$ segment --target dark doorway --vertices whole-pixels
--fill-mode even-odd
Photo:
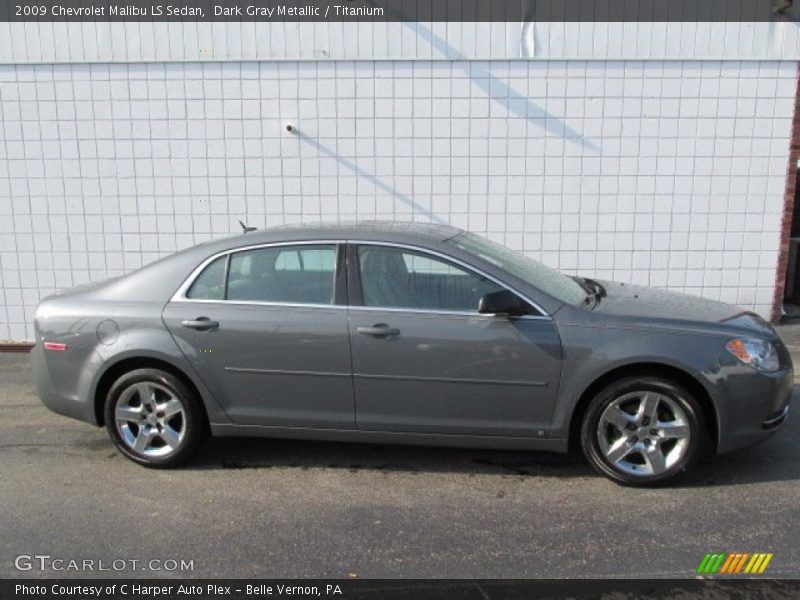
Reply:
[[[795,169],[794,177],[795,181],[795,191],[793,201],[789,239],[788,258],[786,268],[786,276],[784,288],[784,319],[800,319],[800,198],[797,198],[800,194],[800,173]]]

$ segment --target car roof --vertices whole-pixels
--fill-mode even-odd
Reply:
[[[360,221],[279,226],[206,242],[180,251],[160,259],[126,275],[90,286],[91,289],[76,289],[59,294],[63,300],[80,294],[81,302],[89,300],[140,302],[160,305],[166,302],[193,271],[215,255],[259,245],[312,241],[327,242],[386,242],[437,250],[467,262],[491,274],[497,267],[478,256],[445,242],[465,232],[455,227],[441,224],[401,222]],[[563,303],[546,296],[522,280],[512,281],[513,285],[525,293],[547,312],[552,315]],[[511,278],[511,274],[505,273],[506,278]]]
[[[339,222],[291,225],[286,225],[258,230],[212,242],[227,249],[236,247],[279,242],[315,240],[349,240],[380,241],[402,243],[440,243],[464,232],[463,230],[450,226],[441,224],[379,221],[361,221],[359,222]]]
[[[348,223],[347,222],[287,225],[255,231],[206,242],[174,253],[131,273],[96,288],[95,297],[137,300],[146,298],[166,301],[174,292],[177,286],[196,268],[210,257],[220,253],[247,247],[286,242],[323,241],[377,241],[435,248],[446,240],[464,232],[459,229],[445,225],[402,222],[361,221]]]

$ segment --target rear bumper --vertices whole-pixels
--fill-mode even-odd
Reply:
[[[77,366],[73,358],[65,355],[70,351],[63,353],[55,353],[44,350],[42,343],[37,343],[30,353],[35,385],[37,394],[44,405],[55,413],[97,425],[97,421],[93,402],[89,401],[88,387],[83,380],[85,375]],[[56,386],[53,379],[58,379],[60,385]]]
[[[741,370],[730,376],[724,391],[724,396],[718,399],[717,404],[719,428],[718,453],[722,454],[759,443],[778,431],[787,419],[794,385],[792,368],[773,374],[760,373],[748,368],[748,372]]]

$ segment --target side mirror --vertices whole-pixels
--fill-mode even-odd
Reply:
[[[497,314],[513,316],[517,316],[524,315],[529,313],[529,307],[526,302],[513,293],[507,290],[500,290],[500,291],[489,293],[482,296],[479,301],[478,312],[482,314]]]

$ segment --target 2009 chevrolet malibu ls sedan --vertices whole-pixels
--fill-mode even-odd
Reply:
[[[770,325],[755,315],[726,304],[653,289],[563,275],[489,240],[451,227],[368,223],[364,224],[278,228],[211,242],[177,253],[120,278],[67,291],[45,299],[36,310],[33,361],[38,392],[45,405],[58,413],[106,427],[114,443],[126,457],[151,468],[173,466],[190,456],[208,433],[223,436],[256,436],[564,451],[580,444],[589,462],[601,473],[622,484],[643,485],[666,481],[686,469],[704,451],[723,453],[755,443],[775,431],[786,420],[793,379],[790,355]]]

